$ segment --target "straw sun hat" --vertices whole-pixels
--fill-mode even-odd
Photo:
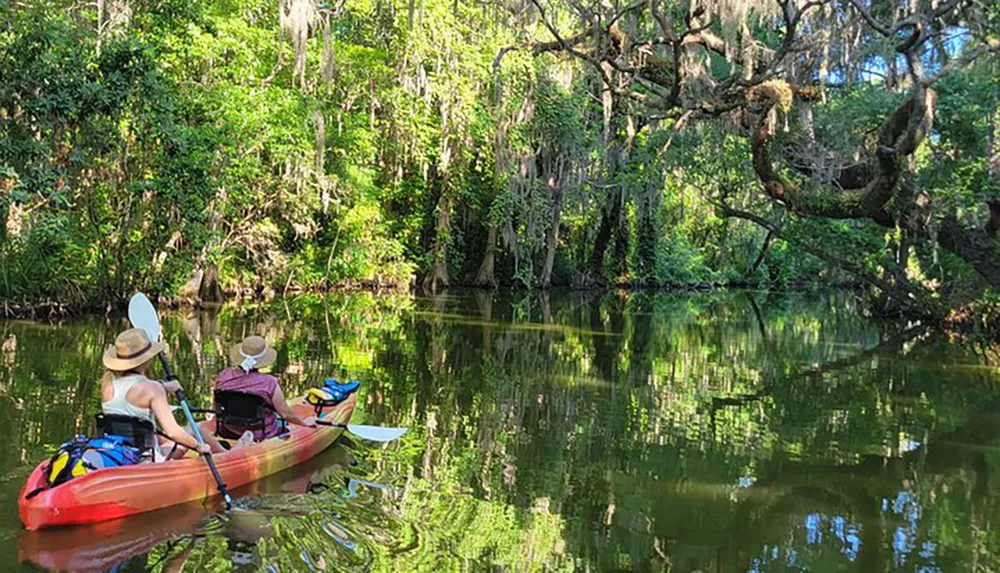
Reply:
[[[138,328],[133,328],[123,332],[116,337],[114,345],[109,347],[103,355],[103,364],[107,369],[120,372],[129,370],[141,365],[150,360],[165,349],[165,345],[160,342],[151,343],[145,330]]]
[[[263,368],[272,364],[276,361],[277,355],[276,351],[268,346],[264,338],[257,336],[251,336],[244,339],[241,343],[234,346],[230,352],[230,358],[234,364],[240,366],[246,371],[256,368]]]

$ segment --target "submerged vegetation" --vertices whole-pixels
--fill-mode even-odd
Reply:
[[[95,3],[26,1],[0,5],[0,300],[57,300],[69,305],[113,301],[138,288],[167,295],[217,300],[220,289],[268,292],[342,284],[421,284],[433,290],[460,283],[487,286],[864,283],[876,312],[938,318],[971,302],[986,300],[1000,282],[1000,248],[995,241],[1000,183],[1000,7],[979,1],[717,0],[608,2],[391,0],[100,0]]]

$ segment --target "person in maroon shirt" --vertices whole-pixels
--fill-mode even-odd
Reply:
[[[264,415],[264,430],[254,429],[254,439],[258,442],[278,435],[283,431],[279,417],[290,423],[310,427],[316,427],[316,417],[300,418],[288,404],[276,376],[258,371],[273,364],[277,357],[276,351],[267,345],[265,339],[259,336],[249,336],[231,349],[230,358],[236,366],[228,367],[217,375],[215,386],[215,390],[236,391],[260,396],[270,407]],[[239,437],[243,432],[243,428],[228,428],[224,423],[216,431],[222,437]]]

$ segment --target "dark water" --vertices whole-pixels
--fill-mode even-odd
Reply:
[[[355,421],[412,428],[401,442],[381,448],[346,440],[315,460],[239,493],[254,511],[220,515],[198,504],[89,528],[35,535],[22,532],[17,520],[16,495],[34,463],[76,431],[86,430],[96,410],[100,353],[123,323],[96,318],[57,325],[0,321],[0,560],[9,567],[118,567],[120,571],[332,570],[385,571],[503,570],[662,571],[1000,571],[1000,514],[995,493],[1000,485],[1000,397],[994,357],[917,329],[879,324],[863,317],[848,297],[730,293],[701,295],[451,294],[433,298],[357,294],[289,300],[255,308],[169,314],[164,328],[189,395],[205,397],[229,344],[250,333],[263,333],[276,343],[286,393],[293,394],[327,375],[364,380]]]

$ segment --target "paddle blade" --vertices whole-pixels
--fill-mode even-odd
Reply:
[[[388,442],[399,438],[407,432],[407,428],[398,428],[371,426],[352,424],[347,424],[347,429],[353,434],[361,438],[381,442]]]
[[[130,298],[128,309],[128,317],[133,327],[142,329],[146,331],[150,341],[155,342],[159,341],[160,337],[160,325],[158,316],[155,308],[144,293],[138,292]]]

